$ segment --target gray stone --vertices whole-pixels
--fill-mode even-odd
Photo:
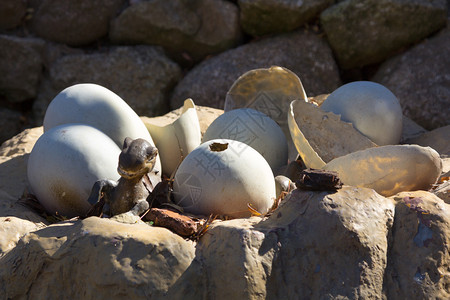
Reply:
[[[140,1],[133,4],[123,11],[111,24],[110,39],[116,43],[146,44],[162,46],[178,59],[188,55],[185,59],[198,61],[207,55],[223,51],[236,45],[241,37],[238,8],[231,2],[220,0],[169,1],[161,0],[153,1]]]
[[[256,218],[235,220],[213,224],[197,247],[201,255],[208,286],[212,287],[209,291],[210,298],[237,299],[357,299],[382,298],[383,272],[387,262],[388,241],[387,237],[394,220],[394,203],[371,190],[346,187],[336,193],[294,191],[268,219],[259,222]]]
[[[179,83],[173,93],[171,100],[171,108],[179,108],[186,98],[192,98],[196,104],[218,108],[223,108],[226,94],[233,83],[241,75],[250,70],[258,68],[266,68],[276,65],[287,68],[297,74],[301,79],[307,94],[311,96],[331,92],[341,84],[337,67],[330,49],[324,40],[315,34],[310,32],[300,31],[286,34],[271,38],[267,38],[257,42],[247,44],[237,48],[229,50],[216,56],[204,61],[191,70]]]
[[[407,140],[406,143],[412,144],[416,144],[424,147],[428,146],[432,148],[438,152],[442,156],[450,156],[450,125],[447,125],[422,134],[420,136]]]
[[[430,130],[450,124],[450,68],[450,29],[448,27],[437,35],[412,48],[404,53],[384,62],[372,80],[381,83],[391,90],[398,98],[402,107],[404,114],[412,119],[420,125]]]
[[[15,135],[21,132],[23,123],[22,119],[22,113],[11,109],[5,108],[0,107],[0,145],[5,141],[9,139]]]
[[[10,102],[19,102],[36,97],[39,82],[43,68],[42,52],[45,42],[39,39],[14,37],[15,36],[0,35],[0,75],[0,95],[4,97]]]
[[[102,37],[107,35],[110,21],[118,12],[119,8],[124,4],[125,0],[102,0],[98,1],[84,0],[75,1],[67,0],[31,0],[30,4],[34,11],[30,23],[30,28],[39,36],[49,40],[73,46],[85,45],[93,42]]]
[[[240,8],[240,20],[243,30],[247,33],[254,36],[292,31],[300,26],[316,17],[320,12],[335,2],[332,0],[307,0],[303,1],[277,0],[238,0],[238,4]]]
[[[0,29],[9,29],[17,27],[22,21],[26,13],[26,0],[2,0],[0,3]]]
[[[52,99],[62,90],[77,83],[94,83],[104,86],[117,94],[124,100],[140,115],[152,116],[159,115],[168,111],[169,107],[167,96],[168,92],[181,76],[180,68],[172,61],[166,57],[161,49],[149,46],[125,46],[121,47],[115,47],[91,54],[79,54],[63,56],[50,65],[49,75],[41,85],[41,92],[34,105],[34,113],[38,124],[41,124],[46,108]]]
[[[386,299],[450,299],[450,293],[449,287],[450,279],[448,272],[450,254],[448,247],[450,240],[450,205],[429,192],[419,191],[401,193],[393,197],[397,202],[395,213],[395,219],[388,256],[388,263],[385,273],[385,285]]]
[[[345,69],[353,68],[380,62],[387,58],[402,47],[408,46],[421,40],[445,26],[447,11],[446,0],[421,1],[417,0],[369,0],[365,1],[353,0],[347,0],[334,5],[322,12],[320,20],[329,42],[336,56],[340,66]]]
[[[173,293],[171,299],[180,299],[194,293],[197,299],[201,296],[203,290],[189,291],[192,283],[182,275],[195,267],[194,259],[195,251],[193,242],[187,241],[164,228],[151,227],[146,224],[124,224],[111,220],[92,217],[81,221],[67,221],[52,225],[24,236],[15,248],[6,253],[0,260],[0,292],[6,298],[19,298],[24,297],[54,299],[94,299],[98,298],[119,299],[123,298],[142,299],[163,299],[166,293]],[[197,272],[201,274],[201,270],[197,268]]]

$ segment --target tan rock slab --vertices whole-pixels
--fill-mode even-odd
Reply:
[[[400,193],[392,197],[396,202],[395,219],[388,256],[388,263],[385,274],[386,299],[450,299],[450,294],[449,286],[450,282],[450,253],[448,249],[450,242],[450,206],[431,193],[422,191]]]

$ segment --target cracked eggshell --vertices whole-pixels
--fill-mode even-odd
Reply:
[[[57,213],[69,217],[85,214],[91,206],[87,201],[92,187],[97,180],[104,179],[118,180],[120,176],[117,172],[118,158],[121,150],[112,139],[94,127],[81,124],[63,124],[47,131],[38,139],[31,152],[28,160],[27,173],[28,179],[32,192],[49,213]]]
[[[201,143],[201,136],[200,125],[193,99],[186,99],[181,111],[182,113],[174,122],[165,126],[160,126],[147,122],[146,126],[154,140],[156,147],[158,148],[163,170],[163,174],[170,177],[184,158]]]
[[[276,122],[263,113],[253,109],[247,108],[242,108],[229,111],[218,117],[208,128],[203,137],[203,142],[215,139],[228,139],[240,141],[250,146],[261,154],[269,164],[273,171],[287,164],[288,160],[288,146],[287,141],[283,132]]]
[[[308,101],[307,97],[300,78],[293,72],[286,68],[278,66],[273,66],[269,68],[262,68],[250,70],[239,77],[233,84],[226,95],[224,110],[227,112],[239,108],[251,108],[261,112],[267,115],[279,125],[283,131],[288,142],[289,154],[289,160],[294,161],[297,156],[297,152],[290,138],[289,128],[287,123],[286,116],[291,101],[297,99]]]
[[[251,204],[251,206],[261,213],[266,213],[272,205],[276,195],[274,176],[270,167],[266,161],[256,150],[245,144],[234,140],[219,139],[207,141],[194,150],[183,160],[174,177],[174,197],[177,204],[185,208],[188,212],[205,215],[214,214],[236,217],[246,217],[251,216],[247,204]]]
[[[125,139],[128,136],[133,139],[140,138],[145,139],[154,145],[152,138],[146,127],[139,117],[129,105],[115,93],[106,88],[96,84],[88,83],[84,83],[71,86],[60,92],[51,102],[47,109],[44,119],[43,125],[45,131],[62,124],[73,123],[77,123],[89,125],[98,129],[107,135],[121,148]],[[158,155],[155,167],[156,170],[161,170],[161,163]]]
[[[341,115],[341,119],[347,122],[351,122],[357,130],[368,137],[378,145],[398,144],[400,140],[402,132],[402,110],[398,100],[394,94],[388,89],[382,85],[374,82],[366,81],[356,81],[344,85],[332,92],[319,108],[325,111]]]
[[[391,196],[401,191],[429,190],[438,179],[442,171],[442,161],[438,153],[433,149],[429,147],[423,147],[416,145],[389,145],[362,150],[334,159],[324,166],[323,169],[338,172],[340,178],[344,184],[353,186],[371,188],[383,196]]]
[[[377,146],[368,138],[356,130],[351,123],[341,121],[340,116],[330,112],[324,112],[312,103],[308,103],[302,100],[295,100],[291,102],[290,109],[288,116],[288,122],[292,139],[303,161],[308,168],[313,168],[320,169],[328,162],[337,157],[345,155],[360,150]]]

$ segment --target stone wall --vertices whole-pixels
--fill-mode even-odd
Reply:
[[[93,1],[85,0],[3,0],[0,4],[0,130],[0,143],[28,127],[40,126],[48,104],[59,91],[75,83],[90,82],[101,84],[121,96],[139,115],[158,116],[180,106],[185,98],[192,97],[196,104],[222,108],[226,92],[239,75],[251,69],[279,65],[294,71],[301,78],[308,96],[330,93],[344,82],[359,80],[372,80],[382,83],[394,92],[400,100],[405,114],[429,130],[449,124],[448,107],[450,100],[450,42],[448,24],[448,2],[444,0],[348,0],[344,1],[322,0],[288,1],[266,0],[182,0],[178,1],[110,0]]]

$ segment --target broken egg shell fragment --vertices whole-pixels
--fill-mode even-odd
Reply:
[[[340,115],[343,121],[352,123],[355,128],[374,142],[379,145],[399,144],[402,133],[402,110],[399,102],[395,95],[388,89],[382,85],[374,82],[366,81],[356,81],[341,86],[330,94],[320,107],[322,110]]]
[[[229,111],[218,117],[208,128],[203,137],[203,142],[215,139],[230,139],[242,142],[250,146],[257,151],[266,159],[273,171],[287,164],[288,158],[288,146],[287,141],[283,132],[276,122],[263,113],[249,108],[242,108]]]
[[[248,204],[262,214],[266,213],[273,204],[276,194],[274,177],[271,169],[267,162],[256,150],[245,144],[234,140],[218,139],[205,142],[195,149],[183,160],[174,177],[174,197],[176,204],[182,206],[187,212],[204,215],[216,214],[234,217],[247,217],[251,215],[248,208]],[[226,144],[225,148],[214,144]]]
[[[121,98],[117,94],[102,86],[90,83],[83,83],[70,86],[59,93],[51,102],[47,108],[43,124],[45,132],[61,124],[78,123],[93,126],[108,136],[121,148],[125,139],[128,136],[133,139],[142,138],[148,141],[154,146],[153,140],[144,124],[139,117],[129,105]],[[158,155],[155,166],[155,170],[161,171],[161,163]]]
[[[310,168],[320,169],[328,162],[335,158],[360,150],[378,146],[369,139],[356,130],[351,123],[341,121],[339,116],[329,112],[324,112],[314,105],[301,100],[295,100],[291,102],[288,118],[288,122],[291,135],[298,152],[306,166]]]
[[[87,201],[94,183],[98,180],[103,179],[118,180],[120,176],[117,172],[117,161],[121,150],[112,139],[94,127],[82,124],[63,124],[46,131],[37,141],[32,150],[28,160],[27,173],[28,179],[32,192],[49,213],[70,217],[84,215],[91,206]]]
[[[201,143],[201,136],[200,125],[194,102],[189,98],[184,101],[184,105],[182,109],[182,113],[177,120],[172,123],[162,127],[152,123],[148,122],[145,124],[155,142],[156,147],[158,148],[163,170],[163,174],[170,177],[184,158]]]
[[[297,156],[297,152],[290,138],[289,128],[286,118],[286,114],[289,110],[290,101],[297,99],[303,100],[307,102],[307,97],[300,78],[293,72],[285,68],[277,66],[273,66],[268,68],[253,69],[243,74],[233,83],[226,96],[224,110],[227,112],[239,108],[251,108],[266,114],[280,126],[288,142],[289,154],[289,161],[295,160]]]
[[[391,196],[402,191],[429,190],[439,177],[442,171],[442,162],[438,153],[433,149],[429,147],[423,147],[416,145],[387,145],[358,151],[335,159],[326,164],[322,169],[338,172],[340,178],[345,185],[361,187],[371,188],[383,196]]]

